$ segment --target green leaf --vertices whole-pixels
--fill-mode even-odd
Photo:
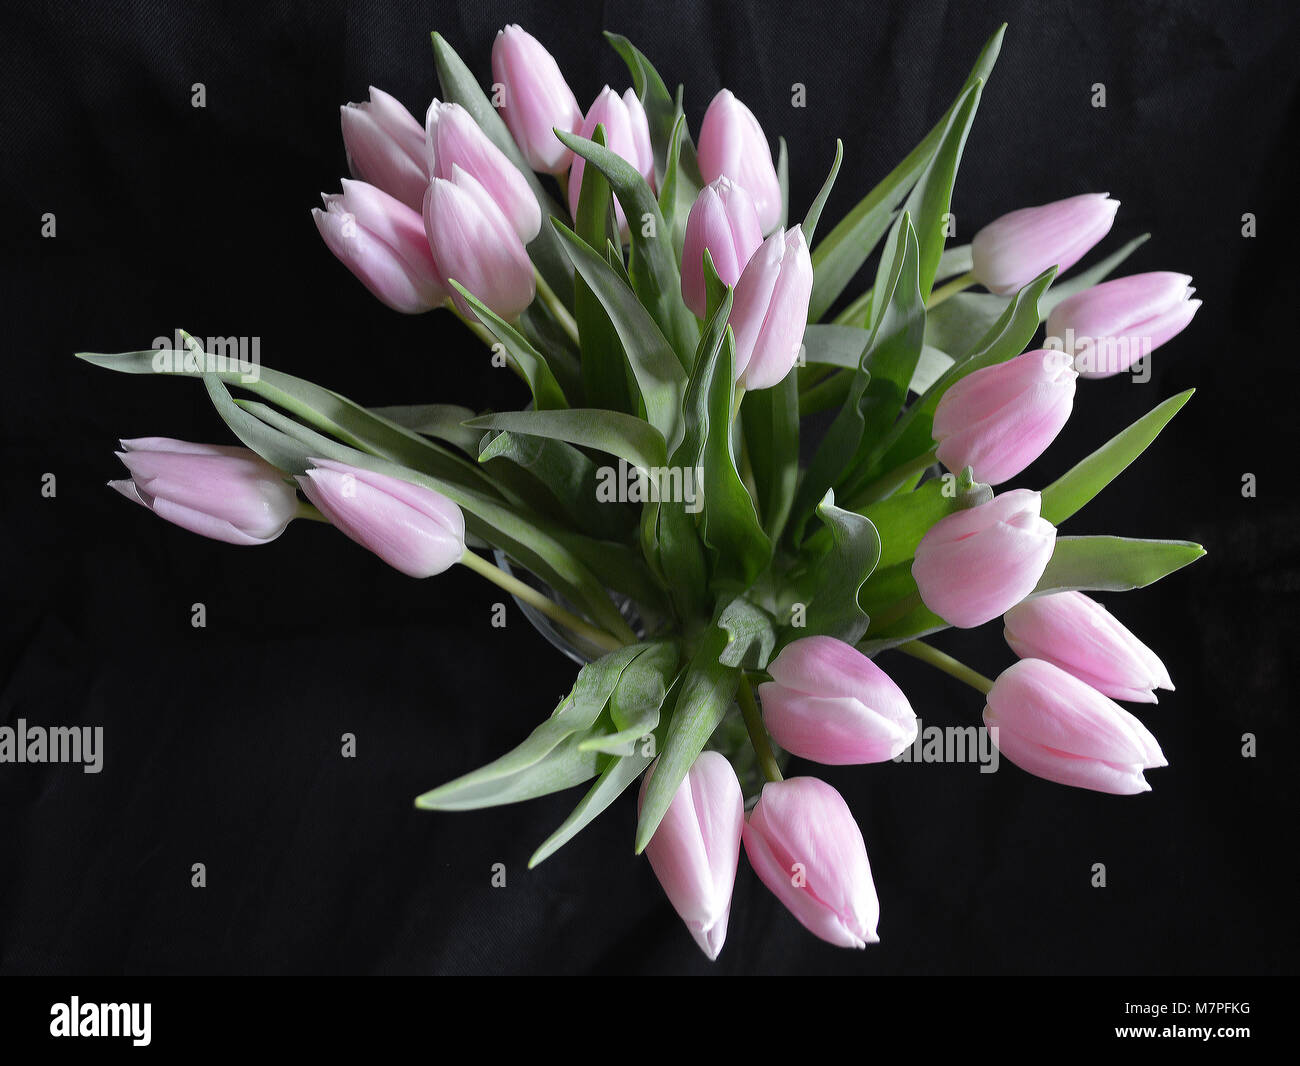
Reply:
[[[843,142],[837,138],[836,145],[836,152],[830,172],[817,196],[814,200],[802,225],[804,236],[809,245],[812,245],[814,235],[819,219],[832,190],[842,163],[843,155]]]
[[[679,402],[686,375],[683,365],[647,310],[607,263],[575,234],[560,223],[555,222],[565,247],[579,274],[600,301],[617,333],[645,407],[647,419],[668,442],[674,439],[679,419]]]
[[[639,854],[645,849],[667,810],[678,787],[730,706],[739,680],[740,670],[722,665],[718,660],[725,644],[725,635],[721,629],[710,630],[691,660],[681,684],[658,762],[644,795],[638,823],[635,851]]]
[[[662,215],[672,234],[675,261],[680,263],[684,245],[685,226],[694,196],[682,188],[681,173],[682,140],[685,135],[685,116],[679,112],[674,125],[667,153],[665,169],[661,180],[658,201]],[[688,203],[679,202],[684,193],[692,197]]]
[[[797,375],[788,373],[778,384],[770,388],[748,393],[741,407],[741,416],[754,482],[759,495],[757,502],[765,532],[775,542],[780,538],[793,502],[799,474],[799,400]]]
[[[497,777],[489,781],[471,784],[462,778],[418,796],[415,801],[416,808],[429,810],[458,811],[479,809],[516,803],[565,790],[597,776],[608,764],[609,756],[599,752],[583,750],[580,746],[581,735],[573,735],[564,740],[539,760],[511,775]]]
[[[894,233],[901,230],[904,218],[909,218],[915,230],[919,249],[918,276],[922,300],[929,298],[946,240],[946,222],[958,166],[980,98],[983,82],[977,79],[959,97],[936,150],[904,204],[902,214],[894,223]],[[877,293],[887,291],[883,284],[893,273],[892,251],[898,247],[896,240],[888,243],[878,266],[874,288]],[[873,300],[870,322],[876,325],[884,311],[883,303]]]
[[[609,713],[616,732],[605,735],[590,737],[581,743],[583,750],[601,751],[611,755],[622,756],[634,753],[636,743],[652,735],[660,720],[660,712],[677,672],[679,650],[674,642],[664,642],[652,645],[632,662],[622,674],[609,702]]]
[[[716,625],[727,634],[727,642],[719,656],[719,662],[725,666],[756,670],[760,670],[766,667],[776,642],[776,631],[773,617],[743,596],[734,599],[721,611]]]
[[[622,792],[638,778],[655,757],[639,748],[631,754],[613,759],[601,773],[596,782],[565,821],[536,851],[529,860],[529,869],[539,864],[572,839],[613,803]],[[657,741],[652,751],[659,746]]]
[[[199,379],[211,376],[260,396],[324,433],[354,447],[422,471],[443,480],[499,496],[499,490],[477,464],[451,452],[419,434],[386,419],[339,394],[307,381],[263,366],[257,368],[257,376],[243,374],[237,369],[206,371],[209,361],[195,341],[190,351],[151,350],[117,354],[78,353],[77,357],[94,365],[129,374],[161,374]],[[283,467],[296,475],[304,470]]]
[[[879,533],[870,520],[853,512],[842,510],[834,505],[834,492],[829,490],[815,512],[830,531],[832,546],[826,554],[807,564],[806,575],[799,583],[807,605],[804,628],[808,634],[824,634],[853,644],[860,639],[868,628],[869,618],[859,605],[858,592],[875,569],[880,558],[882,545]]]
[[[470,420],[467,425],[474,428],[506,430],[566,442],[575,445],[592,448],[623,459],[641,469],[664,466],[666,462],[666,445],[662,434],[651,425],[641,419],[618,412],[594,409],[572,409],[563,411],[516,411],[488,414]]]
[[[529,497],[543,513],[553,514],[575,527],[601,537],[624,538],[634,523],[636,513],[627,508],[609,506],[597,497],[598,473],[594,462],[580,450],[562,441],[513,431],[502,431],[489,435],[478,456],[481,463],[509,462],[528,475]],[[517,480],[511,480],[512,487],[519,491],[522,487]]]
[[[655,158],[656,176],[661,188],[668,171],[669,152],[675,124],[681,111],[680,101],[670,94],[664,81],[650,62],[626,37],[606,31],[603,35],[625,61],[633,80],[633,87],[646,112]],[[702,184],[694,145],[683,127],[679,168],[679,202],[692,203]]]
[[[1019,291],[973,353],[960,359],[903,412],[867,461],[863,482],[920,455],[931,447],[933,414],[944,392],[957,381],[978,369],[1006,361],[1023,352],[1037,331],[1040,320],[1039,301],[1056,276],[1053,266]]]
[[[881,532],[882,548],[878,566],[882,570],[897,563],[911,560],[922,537],[937,521],[958,510],[993,498],[988,486],[972,482],[969,467],[958,478],[954,487],[945,478],[932,478],[911,492],[897,494],[866,507],[861,511]],[[977,500],[970,500],[970,493],[977,493]]]
[[[895,209],[930,163],[959,104],[976,82],[986,82],[999,53],[1005,28],[1004,23],[986,43],[956,100],[917,147],[845,216],[812,252],[815,279],[809,317],[812,322],[820,320],[865,262],[891,223]]]
[[[451,283],[471,307],[480,321],[497,340],[529,386],[535,407],[541,411],[567,408],[568,404],[564,393],[553,374],[545,356],[540,352],[513,326],[495,313],[454,279]]]
[[[1005,313],[1012,298],[985,293],[961,292],[949,298],[928,312],[926,338],[927,342],[959,358],[972,354]]]
[[[1042,517],[1058,526],[1078,511],[1141,455],[1190,398],[1195,390],[1189,389],[1165,400],[1071,469],[1042,491]]]
[[[571,303],[573,292],[573,270],[554,233],[545,223],[547,216],[567,218],[567,211],[552,198],[524,158],[504,122],[482,90],[472,72],[445,39],[436,31],[432,33],[432,44],[443,100],[462,105],[488,137],[506,156],[527,180],[539,202],[544,222],[537,237],[527,247],[529,256],[551,288],[566,304]]]
[[[570,694],[563,699],[549,718],[536,728],[521,744],[487,765],[453,780],[420,796],[416,802],[418,806],[430,809],[467,809],[464,804],[465,797],[475,799],[491,794],[490,785],[513,778],[540,762],[564,742],[572,740],[575,749],[596,725],[622,675],[629,665],[650,646],[636,643],[612,652],[581,668]]]
[[[855,371],[872,336],[870,331],[860,327],[829,324],[811,324],[806,327],[803,341],[805,362],[809,364],[825,364]]]
[[[470,457],[477,457],[481,434],[462,425],[465,421],[474,417],[476,413],[470,408],[457,405],[443,404],[427,404],[423,405],[400,405],[369,408],[372,414],[413,432],[443,440],[454,445]]]
[[[330,459],[404,480],[439,492],[463,509],[468,533],[496,547],[534,573],[572,603],[581,605],[594,621],[615,634],[627,633],[626,623],[607,595],[606,586],[589,567],[582,553],[586,545],[536,515],[493,496],[340,444],[274,411],[255,417],[235,403],[218,377],[211,373],[204,380],[219,415],[242,441],[269,462],[293,473],[306,471],[310,458]]]
[[[633,289],[677,354],[684,369],[699,337],[697,319],[683,303],[679,269],[669,228],[663,217],[654,193],[636,168],[608,148],[581,137],[561,132],[557,135],[570,148],[605,175],[627,218],[632,251],[628,269]]]
[[[935,281],[944,280],[971,271],[973,267],[972,248],[970,244],[946,247],[941,255]]]
[[[789,535],[792,544],[798,544],[808,521],[828,491],[857,470],[864,449],[873,443],[874,436],[868,434],[869,426],[876,433],[883,432],[900,406],[918,357],[924,332],[925,314],[918,288],[919,250],[916,236],[906,215],[895,238],[894,273],[880,284],[879,291],[887,294],[881,315],[860,358],[844,402],[807,468],[795,498]],[[875,388],[877,359],[886,378]]]
[[[737,471],[732,450],[732,408],[734,400],[734,347],[727,320],[732,304],[732,293],[728,289],[722,303],[712,314],[703,334],[682,405],[684,437],[672,454],[669,466],[684,473],[689,469],[702,478],[702,510],[697,511],[703,540],[710,549],[714,580],[737,583],[746,588],[770,562],[773,548],[758,518],[754,504]],[[685,500],[662,503],[662,510],[684,510]]]
[[[636,410],[628,378],[628,364],[616,329],[600,302],[582,276],[578,274],[574,281],[574,316],[581,342],[580,369],[584,395],[590,404],[616,411],[632,411]],[[611,191],[604,174],[597,167],[584,167],[575,225],[577,235],[594,251],[599,252],[618,236]],[[605,127],[598,125],[593,133],[594,143],[605,144]]]
[[[1079,537],[1058,537],[1052,557],[1033,595],[1039,595],[1068,590],[1125,591],[1145,587],[1206,555],[1202,545],[1184,541],[1132,539],[1112,536],[1083,536]]]

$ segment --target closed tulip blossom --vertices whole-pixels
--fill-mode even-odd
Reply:
[[[780,185],[767,138],[753,113],[727,89],[722,89],[711,101],[702,123],[698,146],[699,167],[704,181],[710,183],[724,175],[748,191],[757,211],[762,231],[768,234],[779,224],[782,204]]]
[[[1033,591],[1044,572],[1055,547],[1056,527],[1040,517],[1041,495],[1035,491],[1020,489],[1000,494],[987,502],[946,516],[934,524],[919,542],[911,570],[925,606],[958,629],[975,627],[1003,614]]]
[[[532,301],[536,292],[533,266],[521,239],[494,200],[473,177],[454,166],[452,180],[436,178],[429,185],[424,207],[425,230],[440,281],[451,292],[459,310],[468,317],[474,317],[471,307],[449,284],[454,279],[497,314],[507,319],[515,319]]]
[[[743,841],[750,863],[761,880],[811,933],[838,947],[861,948],[878,941],[879,904],[862,835],[845,801],[835,789],[815,777],[798,777],[766,784],[744,827]]]
[[[917,734],[917,719],[903,692],[874,662],[851,645],[828,636],[818,635],[796,640],[786,646],[767,668],[774,681],[762,683],[758,691],[764,721],[775,742],[792,754],[825,764],[858,764],[890,760],[911,745]]]
[[[377,187],[419,212],[430,177],[426,161],[424,130],[407,109],[392,96],[372,86],[369,90],[370,101],[345,104],[341,109],[341,126],[349,167],[353,177]]]
[[[177,526],[209,538],[237,545],[265,544],[279,537],[299,509],[296,491],[281,472],[247,448],[201,444],[159,437],[121,440],[122,451],[117,453],[131,475],[129,479],[110,481],[109,486]]]
[[[537,171],[558,175],[563,174],[572,163],[573,153],[554,135],[556,129],[575,134],[581,129],[584,114],[552,55],[530,34],[513,23],[499,32],[492,47],[491,64],[494,82],[503,87],[504,95],[500,111],[513,137],[530,166]]]
[[[950,472],[959,472],[970,465],[976,480],[996,486],[1018,474],[1043,453],[1064,426],[1071,412],[1077,375],[1069,358],[1058,351],[1045,349],[1027,352],[1006,362],[982,368],[960,379],[945,391],[933,415],[933,437],[938,442],[937,457]]]
[[[621,97],[606,85],[591,106],[582,122],[579,133],[583,138],[592,139],[597,125],[603,126],[606,147],[632,165],[650,185],[654,187],[654,161],[647,117],[641,102],[630,88]],[[570,211],[576,217],[586,160],[575,154],[568,178],[568,196]],[[615,199],[615,206],[620,232],[627,234],[627,221],[623,208]]]
[[[328,460],[311,459],[312,467],[296,479],[305,495],[336,528],[398,570],[411,577],[424,578],[441,573],[459,561],[465,552],[463,513],[455,503],[431,489],[386,475]]]
[[[735,286],[752,255],[763,243],[762,230],[751,198],[743,188],[725,177],[720,177],[702,189],[689,214],[685,231],[681,273],[681,288],[684,301],[698,317],[705,318],[707,309],[707,294],[702,255],[707,249],[719,279],[728,286]]]
[[[1109,232],[1120,203],[1104,194],[1083,194],[1044,205],[1013,211],[988,224],[974,236],[971,247],[974,277],[991,292],[1004,295],[1016,292],[1054,264],[1062,274],[1076,263]]]
[[[1083,681],[1043,660],[1022,659],[999,674],[988,694],[983,720],[1001,753],[1026,772],[1056,783],[1124,796],[1151,790],[1142,771],[1168,765],[1155,738],[1138,719]]]
[[[644,852],[669,900],[700,948],[711,960],[716,959],[725,941],[744,821],[744,801],[740,784],[728,759],[715,750],[701,753],[680,785]],[[654,771],[644,776],[638,808]]]
[[[332,252],[382,302],[396,311],[412,314],[427,311],[442,304],[446,295],[439,282],[421,215],[387,193],[364,182],[342,180],[342,194],[323,194],[324,209],[313,209],[312,213],[319,232]]]
[[[737,282],[729,320],[735,336],[735,375],[738,384],[749,391],[768,388],[780,382],[795,365],[802,345],[813,284],[813,269],[807,244],[800,225],[768,237],[750,259]]]
[[[1073,356],[1076,369],[1084,378],[1103,378],[1122,372],[1188,326],[1202,302],[1192,298],[1191,276],[1168,272],[1150,272],[1107,281],[1066,298],[1050,313],[1046,328],[1047,336],[1054,339],[1068,355]]]
[[[431,177],[452,180],[455,167],[471,175],[490,196],[510,222],[520,240],[526,244],[539,234],[541,223],[540,205],[525,177],[496,145],[491,141],[465,109],[457,104],[434,100],[428,111],[426,121],[426,140]]]
[[[1157,702],[1154,689],[1174,690],[1168,671],[1158,656],[1115,618],[1104,606],[1080,592],[1069,591],[1027,599],[1004,615],[1004,635],[1009,646],[1019,657],[1045,660],[1075,676],[1112,699],[1151,703]]]

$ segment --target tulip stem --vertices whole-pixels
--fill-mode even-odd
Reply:
[[[580,338],[576,322],[572,314],[550,287],[534,266],[534,272],[538,296],[542,299],[560,326],[575,344],[580,346]]]
[[[937,289],[933,290],[926,306],[927,310],[932,309],[945,301],[950,297],[972,286],[977,281],[973,271],[959,275]]]
[[[511,595],[534,607],[574,633],[582,636],[599,647],[611,651],[622,647],[624,643],[603,630],[599,629],[557,604],[537,590],[514,577],[475,553],[467,550],[460,560],[467,567],[500,587]]]
[[[923,472],[936,462],[937,445],[921,455],[887,472],[869,483],[852,496],[847,509],[856,510],[886,498],[912,477]]]
[[[993,686],[993,681],[950,656],[919,640],[914,640],[895,646],[897,650],[924,662],[965,683],[983,694],[987,694]]]
[[[781,782],[783,778],[777,763],[748,678],[742,673],[739,683],[737,696],[745,725],[756,754],[759,766],[769,782]]]

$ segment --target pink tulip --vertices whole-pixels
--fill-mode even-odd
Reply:
[[[848,644],[828,636],[818,635],[795,640],[784,648],[767,669],[774,680],[758,686],[764,722],[776,743],[792,754],[821,763],[835,765],[879,762],[891,759],[912,745],[917,733],[917,719],[903,692],[874,662]]]
[[[581,129],[583,115],[575,97],[552,55],[532,35],[512,23],[499,32],[492,48],[491,62],[494,81],[504,88],[504,98],[500,111],[511,133],[530,166],[537,171],[559,175],[569,168],[574,154],[555,136],[555,128],[574,134]]]
[[[725,175],[748,192],[757,210],[762,232],[769,233],[779,225],[782,205],[781,189],[766,136],[753,113],[728,90],[723,88],[711,101],[702,123],[698,146],[698,160],[703,181],[710,183]]]
[[[265,544],[279,537],[298,510],[297,494],[281,472],[248,448],[198,444],[161,437],[121,440],[122,451],[117,453],[130,473],[130,479],[110,481],[109,486],[170,522],[199,535],[238,545]]]
[[[1013,211],[988,224],[975,235],[971,246],[974,276],[991,292],[1004,295],[1016,292],[1054,264],[1061,274],[1075,264],[1109,232],[1120,203],[1104,194],[1083,194],[1044,205]]]
[[[606,147],[632,165],[650,185],[654,187],[654,162],[646,113],[636,94],[630,88],[620,97],[606,84],[588,111],[580,127],[579,136],[591,140],[597,125],[603,125]],[[575,155],[568,179],[568,194],[570,211],[576,217],[579,198],[586,161],[579,155]],[[622,207],[616,200],[615,205],[620,232],[626,235],[628,223]]]
[[[725,941],[744,820],[744,801],[739,781],[726,756],[707,750],[699,756],[676,791],[668,809],[645,850],[648,859],[667,896],[699,947],[712,960],[716,959]],[[638,812],[654,769],[644,776],[638,803]]]
[[[742,831],[745,851],[758,877],[811,933],[837,946],[860,948],[878,941],[879,904],[862,835],[845,801],[834,788],[816,778],[798,777],[766,784]]]
[[[1106,281],[1065,299],[1049,314],[1046,335],[1060,342],[1062,349],[1074,358],[1075,368],[1086,378],[1103,378],[1122,372],[1187,327],[1202,302],[1192,298],[1191,276],[1168,272],[1150,272]]]
[[[979,369],[959,380],[944,393],[933,415],[933,437],[938,442],[937,459],[956,474],[968,466],[973,467],[975,479],[995,486],[1018,474],[1045,451],[1066,423],[1072,409],[1077,374],[1061,351],[1033,350],[1008,361]]]
[[[392,96],[371,86],[369,102],[345,104],[341,109],[341,124],[349,168],[354,177],[377,187],[419,212],[430,177],[425,158],[425,134],[418,121]]]
[[[438,575],[459,561],[464,553],[464,518],[459,506],[437,492],[403,480],[329,460],[311,459],[312,467],[296,479],[305,495],[338,530],[408,576],[422,578]]]
[[[1004,614],[1004,634],[1009,646],[1019,657],[1046,660],[1113,699],[1157,703],[1154,688],[1173,690],[1173,683],[1162,661],[1099,603],[1076,590],[1031,598]]]
[[[1156,740],[1136,718],[1084,682],[1046,661],[1024,658],[1000,673],[988,695],[983,720],[1000,752],[1024,771],[1057,783],[1109,793],[1127,795],[1151,790],[1142,771],[1168,765]]]
[[[1055,549],[1056,527],[1040,517],[1041,497],[1038,492],[1022,489],[1005,492],[980,505],[948,515],[935,523],[919,542],[911,570],[924,604],[954,627],[972,628],[999,616],[1033,592]]]
[[[783,233],[778,231],[767,238],[749,260],[735,287],[730,321],[735,337],[735,375],[739,386],[749,390],[764,389],[778,384],[794,366],[801,350],[813,283],[813,272],[810,254],[801,227],[795,226]]]
[[[524,245],[494,200],[473,177],[454,166],[452,180],[436,178],[430,184],[424,206],[425,229],[440,280],[450,292],[462,313],[473,320],[473,311],[459,293],[455,293],[450,283],[454,279],[497,314],[507,319],[515,319],[532,301],[536,292],[533,268]]]
[[[525,177],[481,129],[465,109],[458,104],[441,102],[435,99],[428,110],[426,121],[426,141],[431,177],[452,180],[455,167],[472,176],[485,190],[507,218],[522,242],[527,244],[539,234],[541,223],[540,205]]]
[[[330,250],[382,302],[396,311],[411,314],[427,311],[444,303],[445,295],[439,282],[420,214],[379,189],[364,182],[342,180],[342,194],[321,194],[326,208],[312,211],[317,228]]]
[[[763,242],[762,230],[751,198],[744,189],[724,176],[715,180],[701,191],[690,211],[685,231],[681,275],[682,294],[687,306],[701,319],[707,314],[707,295],[703,264],[703,252],[708,250],[720,281],[729,286],[735,286],[751,257]]]

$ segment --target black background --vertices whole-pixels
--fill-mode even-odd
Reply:
[[[1033,973],[1266,973],[1293,969],[1296,566],[1293,196],[1299,39],[1295,4],[1148,3],[522,4],[475,3],[7,4],[1,7],[5,350],[2,408],[0,722],[105,726],[105,766],[98,776],[67,766],[0,766],[0,971],[15,974],[416,972]],[[964,156],[954,201],[960,241],[1007,209],[1104,189],[1124,203],[1105,251],[1146,230],[1155,235],[1123,269],[1190,272],[1205,304],[1190,330],[1156,353],[1152,381],[1081,382],[1071,425],[1019,483],[1039,487],[1164,397],[1195,384],[1200,392],[1142,460],[1069,524],[1066,531],[1195,539],[1211,553],[1191,569],[1108,605],[1166,659],[1179,690],[1139,713],[1158,736],[1172,766],[1151,772],[1152,794],[1123,799],[1053,786],[1008,766],[988,777],[968,765],[816,769],[846,796],[864,831],[882,904],[881,944],[861,953],[838,951],[808,936],[741,863],[726,951],[710,968],[631,849],[634,814],[629,796],[539,870],[525,870],[530,851],[563,819],[579,792],[475,814],[416,813],[411,798],[513,746],[569,686],[573,670],[513,611],[505,631],[489,628],[494,591],[464,569],[413,583],[323,527],[299,523],[270,547],[237,550],[174,529],[107,491],[117,437],[155,435],[226,441],[225,431],[194,383],[116,376],[73,360],[74,350],[133,351],[180,326],[200,336],[259,336],[263,361],[366,401],[520,405],[522,391],[447,314],[403,318],[378,305],[324,248],[307,213],[345,169],[336,108],[378,84],[420,116],[437,87],[427,32],[439,28],[486,83],[494,31],[519,20],[555,52],[584,108],[606,81],[622,90],[630,79],[599,29],[626,33],[685,96],[692,130],[718,87],[730,86],[790,148],[794,218],[820,186],[839,134],[847,154],[826,218],[836,219],[919,139],[951,99],[984,40],[1003,18],[1011,25]],[[958,684],[892,654],[881,659],[929,724],[975,722],[980,701]],[[995,627],[939,641],[991,675],[1012,661]],[[359,758],[339,758],[341,733],[357,734]],[[189,887],[193,862],[207,864],[208,888]],[[791,83],[807,85],[807,108],[790,107]],[[1094,862],[1106,863],[1109,887],[1089,886]],[[1242,733],[1258,736],[1258,757],[1240,757]],[[193,603],[207,605],[207,629],[190,628]],[[40,238],[43,213],[57,215],[57,238]],[[1242,238],[1243,212],[1258,216],[1258,237]],[[489,886],[496,862],[507,864],[507,888]],[[191,107],[192,83],[206,85],[207,108]],[[42,474],[57,475],[57,497],[41,497]],[[1258,476],[1258,498],[1241,496],[1246,472]],[[1095,82],[1106,84],[1107,108],[1090,106]]]

